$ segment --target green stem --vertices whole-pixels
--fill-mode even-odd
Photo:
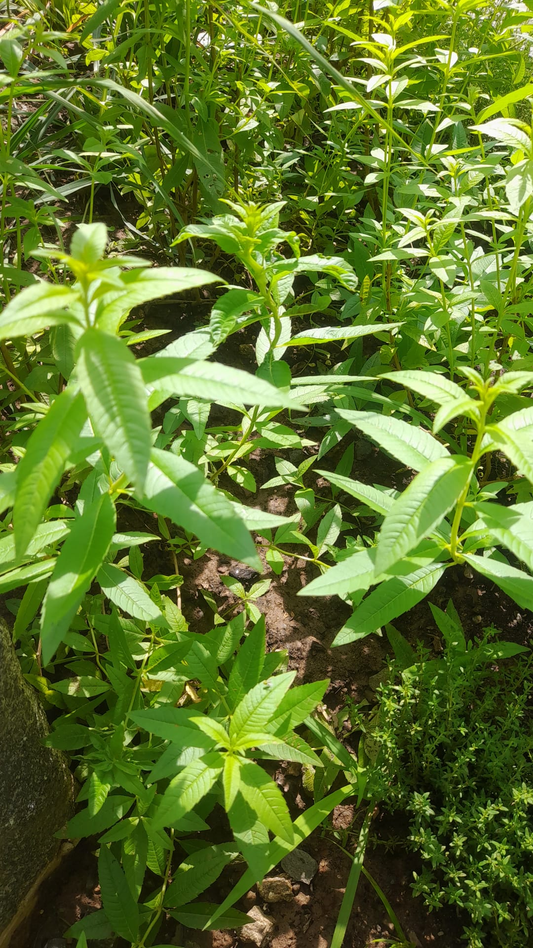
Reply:
[[[484,402],[481,409],[476,440],[471,457],[471,473],[458,501],[451,530],[451,536],[449,549],[452,559],[456,562],[462,562],[458,552],[458,538],[461,521],[469,490],[472,478],[477,467],[481,454],[483,437],[485,432],[485,425],[487,412],[489,406],[487,402]]]

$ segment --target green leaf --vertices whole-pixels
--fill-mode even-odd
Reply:
[[[41,520],[49,500],[58,483],[73,446],[80,432],[87,415],[83,397],[68,387],[53,403],[30,437],[23,457],[19,462],[17,470],[17,487],[13,515],[17,554],[22,555],[26,550]]]
[[[382,332],[387,333],[395,329],[400,327],[403,323],[385,323],[383,324],[369,324],[358,326],[334,327],[325,327],[321,329],[314,329],[302,331],[287,341],[284,345],[299,346],[331,342],[329,341],[351,340]]]
[[[67,632],[81,602],[101,564],[109,548],[115,529],[116,522],[115,507],[108,493],[100,495],[92,504],[86,506],[82,516],[73,522],[69,535],[64,543],[43,603],[41,634],[43,665],[48,663]]]
[[[105,563],[98,572],[97,579],[105,595],[121,610],[134,617],[147,622],[163,623],[163,617],[161,611],[151,599],[140,582],[113,564]]]
[[[293,832],[292,823],[286,802],[279,788],[269,775],[257,764],[251,761],[241,762],[239,791],[263,824],[274,833],[290,844],[293,839]],[[237,797],[234,806],[238,806],[239,802]]]
[[[533,503],[516,504],[512,507],[504,507],[495,503],[479,502],[475,505],[476,511],[480,516],[483,523],[497,542],[504,546],[527,565],[529,569],[533,571]]]
[[[497,425],[487,427],[486,434],[491,438],[493,443],[504,453],[520,472],[524,474],[531,483],[533,483],[533,434],[529,431],[524,431],[525,425],[521,428],[514,429],[506,423],[510,420],[506,419]],[[519,418],[514,422],[519,424]]]
[[[138,489],[142,490],[149,464],[151,444],[151,428],[142,376],[133,356],[126,345],[116,337],[93,328],[86,331],[80,340],[77,371],[89,414],[95,430],[123,470]]]
[[[498,428],[510,432],[515,432],[520,431],[529,437],[533,437],[533,407],[528,407],[508,415],[504,420],[499,423]]]
[[[300,405],[278,388],[250,373],[218,363],[186,360],[162,356],[147,358],[138,362],[145,382],[156,393],[156,397],[152,396],[150,403],[153,408],[155,400],[159,403],[170,396],[191,396],[230,405],[248,405],[269,408],[296,408]]]
[[[220,722],[206,715],[199,716],[197,715],[191,718],[192,723],[195,725],[214,742],[218,744],[225,749],[229,749],[229,738],[226,730]]]
[[[465,393],[458,385],[444,376],[431,371],[409,370],[403,370],[391,373],[385,373],[379,376],[413,390],[440,405],[444,405],[451,401],[464,399]]]
[[[52,683],[51,687],[56,691],[64,694],[76,696],[90,697],[108,692],[111,687],[108,681],[89,675],[82,675],[74,677],[68,677],[56,682]]]
[[[533,96],[533,83],[529,83],[524,86],[498,98],[493,102],[478,115],[479,122],[482,123],[499,112],[506,111],[510,105],[523,101],[527,98]]]
[[[420,472],[396,501],[385,517],[378,537],[375,564],[376,574],[386,573],[391,567],[415,547],[435,529],[456,503],[469,482],[473,470],[471,460],[460,456],[437,459]]]
[[[202,849],[188,857],[177,869],[173,874],[173,880],[166,893],[164,902],[165,906],[175,907],[189,903],[208,888],[220,875],[222,871],[232,860],[235,854],[228,845],[213,845]]]
[[[4,593],[18,587],[37,580],[45,578],[51,574],[57,562],[55,558],[51,558],[10,571],[0,578],[0,593]]]
[[[220,906],[212,903],[192,902],[187,906],[178,910],[170,911],[171,915],[187,928],[198,929],[209,931],[213,930],[236,929],[254,921],[251,917],[236,909],[229,908],[219,913]],[[210,924],[210,920],[216,911],[216,924]]]
[[[159,829],[172,824],[190,812],[210,790],[222,772],[225,760],[219,752],[212,752],[186,766],[171,782],[164,794],[153,820],[153,829]]]
[[[375,581],[375,559],[376,551],[372,549],[362,549],[347,558],[334,566],[302,588],[298,593],[299,596],[324,596],[337,595],[341,596],[361,590],[367,590]]]
[[[262,567],[254,543],[245,525],[235,514],[233,506],[223,493],[206,480],[198,468],[183,458],[169,452],[154,449],[146,481],[143,501],[148,508],[195,534],[206,547],[215,549],[248,564],[259,571]]]
[[[277,707],[273,730],[277,734],[285,734],[305,721],[308,716],[322,699],[329,684],[329,679],[325,679],[293,687],[287,692]]]
[[[433,433],[436,434],[447,424],[453,419],[462,414],[472,418],[478,414],[478,407],[480,403],[465,394],[462,400],[450,402],[440,406],[434,418]]]
[[[528,127],[518,120],[498,118],[479,124],[471,126],[471,130],[478,131],[515,150],[529,152],[531,148],[531,142],[530,135],[524,130]]]
[[[248,635],[243,645],[239,648],[237,656],[232,666],[228,683],[228,691],[227,700],[230,710],[234,710],[247,693],[260,682],[266,648],[265,620],[263,615]]]
[[[138,936],[139,928],[139,910],[123,872],[118,862],[106,845],[101,845],[98,863],[98,873],[103,905],[106,916],[115,932],[122,937],[131,942],[135,942]]]
[[[322,762],[312,748],[297,734],[287,735],[286,740],[273,743],[266,741],[257,742],[257,746],[262,754],[270,758],[286,761],[292,761],[313,766],[323,766]]]
[[[357,499],[376,512],[382,515],[386,514],[391,508],[394,502],[394,497],[391,493],[379,488],[373,487],[339,474],[323,470],[318,470],[317,473],[324,477],[334,485],[338,487]]]
[[[261,731],[273,716],[282,698],[294,679],[296,672],[288,672],[260,683],[250,690],[238,705],[231,719],[230,728],[230,738],[235,739],[244,737],[248,734]]]
[[[521,207],[533,194],[533,160],[529,159],[521,162],[517,165],[507,171],[505,185],[506,194],[510,209],[513,214],[518,215]]]
[[[203,270],[193,268],[167,267],[159,267],[151,269],[135,269],[121,273],[120,280],[124,287],[123,291],[119,291],[106,302],[99,314],[98,325],[101,330],[115,334],[124,318],[133,308],[153,299],[158,299],[172,294],[189,290],[213,282],[221,282],[220,277]]]
[[[491,558],[467,554],[463,554],[464,560],[479,573],[495,583],[521,607],[533,611],[533,578],[524,572],[507,564]]]
[[[449,286],[453,286],[457,273],[457,261],[450,255],[443,254],[429,258],[429,264],[430,270],[434,273],[437,278]]]
[[[331,948],[342,948],[351,916],[354,902],[363,865],[370,829],[371,814],[366,814],[357,842],[356,852],[353,858],[351,869],[347,880],[340,910],[337,919],[331,942]]]
[[[20,67],[24,58],[24,52],[21,46],[17,41],[14,36],[4,35],[0,41],[0,57],[8,73],[11,78],[16,78],[19,72]]]
[[[110,938],[112,934],[112,929],[108,921],[103,909],[98,909],[80,919],[64,933],[67,938],[81,937],[83,934],[90,939],[102,940]]]
[[[448,450],[428,432],[423,429],[390,416],[382,415],[378,413],[337,409],[336,412],[345,420],[354,425],[370,437],[397,460],[416,471],[421,471],[429,462],[448,457]]]
[[[48,546],[55,544],[69,533],[69,526],[66,520],[54,520],[40,524],[35,530],[29,543],[24,557],[16,556],[15,537],[13,533],[9,533],[0,539],[0,565],[5,566],[14,566],[39,553]]]
[[[0,341],[31,335],[47,327],[68,322],[77,322],[65,307],[77,302],[79,298],[78,292],[67,287],[40,282],[25,289],[18,293],[4,309],[0,316]]]
[[[263,302],[262,297],[256,293],[242,288],[232,287],[218,300],[213,305],[210,318],[209,327],[212,340],[218,347],[238,326],[238,317],[255,308]]]
[[[334,646],[340,646],[364,637],[380,628],[410,609],[423,599],[435,586],[445,571],[446,565],[433,562],[419,568],[407,576],[397,577],[384,581],[366,597],[337,635],[333,643]]]
[[[145,730],[173,743],[178,747],[194,746],[206,749],[212,748],[212,740],[190,722],[195,713],[195,708],[178,708],[168,705],[162,705],[156,708],[152,708],[131,712],[129,716],[131,720]]]
[[[219,208],[219,199],[224,194],[225,182],[224,154],[220,140],[218,122],[214,117],[206,120],[199,117],[195,133],[192,137],[192,142],[201,156],[193,158],[198,177],[198,181],[201,192],[206,203],[212,212],[216,213]]]
[[[228,815],[232,807],[239,789],[240,781],[240,759],[232,754],[227,754],[225,758],[223,778],[224,794],[225,808]]]
[[[70,249],[70,253],[73,258],[83,262],[89,266],[93,265],[103,257],[105,252],[108,236],[107,229],[104,223],[94,223],[92,224],[79,224],[76,229],[72,237]]]
[[[102,832],[113,825],[127,813],[135,801],[133,797],[122,795],[110,795],[95,816],[91,816],[87,807],[75,815],[67,824],[67,834],[70,839],[95,835]]]
[[[105,20],[112,17],[119,6],[122,0],[104,0],[96,9],[96,11],[86,22],[80,36],[79,42],[82,43],[86,40],[88,36],[92,35]]]
[[[317,536],[318,558],[326,547],[334,545],[340,533],[342,525],[342,513],[339,505],[335,504],[321,520],[318,527]]]
[[[219,918],[257,882],[262,880],[266,874],[280,862],[282,858],[303,842],[317,827],[321,825],[336,806],[342,804],[347,797],[354,795],[354,784],[348,784],[313,805],[297,818],[293,825],[293,839],[290,844],[278,836],[269,844],[259,850],[253,867],[249,867],[234,887],[221,906],[215,907],[209,921],[209,927],[214,928]]]

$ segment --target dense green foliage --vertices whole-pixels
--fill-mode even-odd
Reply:
[[[390,681],[382,686],[370,733],[373,757],[378,759],[373,773],[374,791],[389,808],[410,812],[410,844],[421,853],[425,866],[412,887],[433,910],[446,903],[461,907],[472,918],[465,931],[468,948],[479,948],[493,943],[510,948],[525,945],[530,930],[533,875],[530,807],[533,801],[532,731],[530,706],[533,683],[531,663],[523,659],[508,668],[505,659],[525,650],[508,643],[492,643],[489,637],[468,646],[452,609],[445,613],[432,607],[445,641],[443,657],[409,654],[409,646],[396,635],[397,663],[391,667]]]
[[[531,834],[529,799],[519,797],[524,740],[506,745],[515,771],[494,753],[527,705],[529,671],[501,669],[494,689],[482,694],[489,666],[472,655],[497,660],[505,646],[455,650],[442,615],[436,621],[448,645],[445,660],[424,661],[380,698],[389,718],[376,774],[362,744],[354,757],[315,713],[328,682],[293,687],[285,653],[265,651],[265,624],[256,602],[291,560],[304,561],[314,577],[300,592],[307,597],[340,596],[353,611],[332,644],[343,645],[380,631],[429,596],[447,571],[462,563],[527,610],[533,609],[533,355],[531,351],[533,160],[529,3],[502,6],[482,0],[403,1],[267,4],[180,0],[178,9],[163,0],[110,0],[96,4],[28,1],[6,9],[0,92],[1,376],[0,591],[14,617],[14,638],[23,669],[54,719],[50,742],[72,754],[81,784],[81,808],[67,830],[72,837],[98,836],[103,909],[72,932],[82,940],[112,930],[138,948],[153,945],[167,911],[188,927],[236,927],[246,920],[233,904],[350,795],[371,804],[393,786],[392,804],[416,808],[412,838],[427,858],[451,845],[430,793],[455,794],[451,773],[475,741],[483,750],[461,817],[468,826],[468,872],[452,849],[446,871],[464,874],[474,889],[483,874],[483,912],[431,873],[415,884],[433,906],[447,901],[472,911],[471,946],[503,925],[507,945],[524,930],[530,881],[517,871],[512,899],[485,870],[486,846],[508,846],[510,864]],[[236,607],[223,616],[212,597],[213,629],[202,635],[181,614],[179,558],[199,559],[211,549],[268,575],[249,588],[228,576]],[[314,803],[293,823],[285,799],[262,760],[297,761],[312,774]],[[163,297],[184,301],[189,330],[167,344],[166,330],[143,322],[143,305]],[[363,477],[354,452],[355,438],[376,444],[403,477]],[[220,907],[198,899],[234,858],[248,862],[246,874]],[[340,948],[347,927],[371,817],[366,818],[331,948]],[[486,838],[475,824],[478,784],[503,808],[518,793],[512,827],[500,809]],[[252,504],[257,489],[289,491],[294,512],[276,516]],[[452,726],[461,731],[446,769],[421,768],[420,741],[440,760],[442,740]],[[246,460],[256,450],[273,453],[276,474],[258,485]],[[243,338],[256,363],[253,371],[233,367]],[[517,699],[499,714],[508,682],[520,682]],[[212,834],[225,809],[226,840]]]

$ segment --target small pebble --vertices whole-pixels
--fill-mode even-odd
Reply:
[[[285,877],[280,876],[278,877],[268,877],[258,884],[258,889],[260,894],[264,901],[270,903],[286,901],[291,901],[293,898],[292,886],[290,880]]]
[[[260,948],[269,940],[273,933],[275,926],[273,920],[264,914],[258,906],[254,906],[246,913],[254,920],[243,926],[239,932],[239,940],[253,944]]]
[[[310,884],[318,869],[318,863],[310,854],[303,850],[297,848],[282,859],[281,865],[285,872],[295,881],[302,882]]]

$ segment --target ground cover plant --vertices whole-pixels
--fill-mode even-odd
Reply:
[[[412,815],[412,841],[430,865],[414,886],[430,907],[458,906],[472,947],[521,943],[532,913],[526,840],[531,837],[528,748],[530,670],[526,659],[505,663],[524,648],[499,642],[468,645],[453,612],[425,613],[445,642],[444,658],[427,657],[391,629],[463,569],[533,612],[533,357],[531,351],[533,148],[529,5],[462,0],[427,7],[419,1],[268,4],[182,1],[179,5],[115,0],[82,6],[32,1],[6,7],[0,42],[2,309],[0,316],[2,411],[0,586],[23,671],[50,713],[50,745],[69,752],[79,785],[79,811],[65,830],[70,838],[95,838],[103,907],[68,931],[80,943],[114,933],[136,948],[163,943],[169,916],[189,928],[235,929],[249,921],[236,902],[351,797],[363,819],[332,944],[339,948],[347,936],[375,806],[385,799]],[[349,745],[327,715],[328,680],[297,682],[284,650],[267,651],[263,597],[295,563],[308,570],[300,594],[314,609],[338,596],[346,607],[343,627],[331,629],[334,647],[358,642],[387,628],[398,662],[370,723],[359,716]],[[200,633],[182,608],[182,561],[202,562],[210,550],[239,563],[256,581],[225,575],[229,606],[204,590],[212,627]],[[459,733],[448,768],[479,744],[479,765],[464,804],[461,847],[442,816],[458,786],[440,765],[451,726]],[[277,760],[301,766],[311,798],[297,818],[275,780]],[[218,905],[204,895],[229,866],[247,863],[243,876]],[[483,839],[473,815],[480,803],[477,781],[490,797],[491,829]],[[431,733],[437,771],[421,767],[419,756]],[[357,460],[362,444],[377,460],[365,479]],[[377,720],[381,754],[371,753],[364,736]],[[374,879],[400,940],[409,939]],[[161,298],[172,311],[171,329],[157,315]],[[259,483],[250,463],[258,451],[266,477]],[[508,869],[497,873],[489,846]],[[495,761],[498,744],[506,744],[505,763]]]

